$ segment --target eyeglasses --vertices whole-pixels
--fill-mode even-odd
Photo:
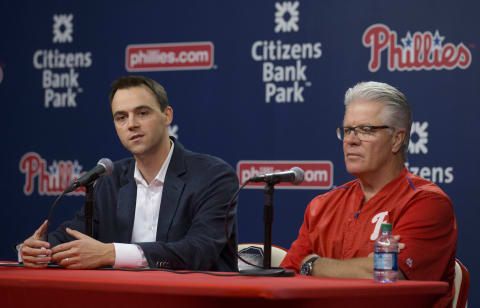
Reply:
[[[336,128],[337,136],[339,140],[343,141],[345,137],[349,136],[352,131],[353,131],[355,136],[359,138],[362,141],[370,141],[374,139],[376,130],[383,129],[394,129],[393,127],[387,126],[386,125],[380,126],[365,126],[361,125],[363,126],[347,127],[341,126]]]

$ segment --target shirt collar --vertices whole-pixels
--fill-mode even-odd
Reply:
[[[377,199],[383,195],[389,195],[391,192],[393,188],[391,187],[397,187],[401,181],[405,178],[408,173],[406,166],[404,166],[402,170],[397,177],[392,180],[388,183],[375,194],[370,200],[375,198],[376,199]],[[364,198],[364,194],[361,188],[359,179],[357,177],[356,184],[357,184],[355,188],[353,188],[357,190],[356,195],[357,193],[357,197],[361,202]]]
[[[154,179],[151,183],[157,182],[161,182],[163,184],[165,181],[166,174],[173,152],[174,147],[174,143],[170,140],[171,147],[169,152],[161,168],[158,173]],[[148,186],[139,169],[138,170],[137,162],[135,162],[134,178],[136,183],[137,184],[141,184],[140,183],[146,186]]]

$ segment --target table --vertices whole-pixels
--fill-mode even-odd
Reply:
[[[145,271],[139,272],[115,270],[73,270],[49,268],[45,269],[32,269],[20,267],[10,267],[0,266],[0,307],[116,307],[225,307],[229,308],[240,307],[400,307],[431,307],[435,301],[447,292],[448,284],[444,282],[420,281],[400,281],[389,284],[381,284],[372,280],[356,279],[321,278],[300,276],[290,277],[248,277],[244,276],[226,277],[212,276],[200,273],[180,274],[162,271]]]

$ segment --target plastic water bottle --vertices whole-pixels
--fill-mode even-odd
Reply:
[[[395,282],[398,278],[398,242],[392,235],[392,225],[386,223],[381,225],[381,234],[375,242],[374,251],[374,279],[379,282],[386,283],[391,282]]]

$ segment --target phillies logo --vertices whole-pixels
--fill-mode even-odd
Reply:
[[[45,160],[38,154],[34,152],[29,152],[22,156],[19,166],[21,172],[25,174],[25,183],[23,189],[25,195],[30,195],[33,193],[35,185],[35,180],[37,183],[39,195],[60,195],[69,185],[73,181],[81,176],[82,166],[76,161],[55,161],[48,167]],[[85,190],[82,186],[80,188],[69,194],[71,195],[84,195]]]
[[[284,189],[330,189],[333,184],[333,165],[331,161],[239,161],[237,164],[237,173],[240,183],[244,183],[252,177],[263,175],[269,173],[273,173],[290,170],[293,167],[299,167],[304,170],[304,180],[300,185],[296,185],[289,183],[279,183],[274,187]],[[264,188],[264,183],[250,183],[245,186],[247,188]]]
[[[388,211],[384,211],[384,212],[379,213],[374,216],[371,221],[372,224],[375,224],[375,227],[373,232],[370,237],[371,242],[372,241],[374,241],[378,238],[381,226],[384,223],[388,223],[385,219],[386,216],[388,216]]]
[[[470,66],[472,57],[469,49],[462,42],[456,46],[451,43],[442,44],[445,37],[440,35],[437,29],[434,34],[428,31],[423,33],[415,32],[412,37],[409,31],[404,38],[401,38],[402,45],[397,45],[397,33],[383,24],[374,24],[365,30],[362,38],[362,42],[365,47],[370,47],[371,52],[370,61],[368,67],[371,72],[375,72],[381,67],[381,56],[383,51],[386,50],[388,62],[387,66],[389,71],[396,71],[429,70],[434,69],[438,70],[445,69],[451,70],[457,68],[465,69]]]
[[[130,72],[143,71],[182,70],[205,69],[211,69],[214,64],[214,45],[210,42],[185,42],[183,43],[140,44],[128,45],[126,51],[126,70]]]

